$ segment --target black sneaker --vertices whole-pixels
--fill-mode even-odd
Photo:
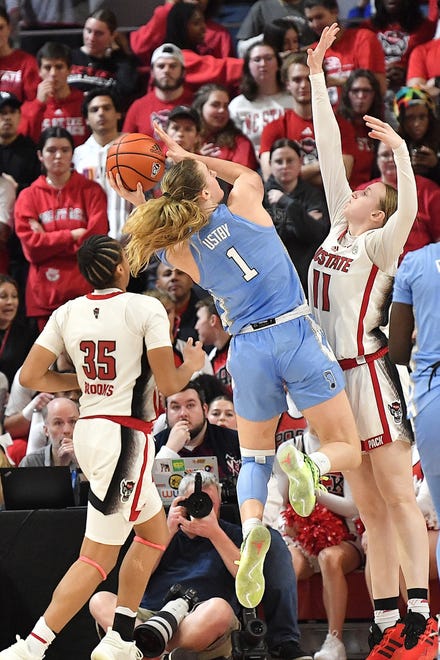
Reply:
[[[299,645],[297,641],[288,641],[290,642],[285,642],[274,648],[270,650],[270,656],[275,660],[313,660],[313,656],[303,651]]]

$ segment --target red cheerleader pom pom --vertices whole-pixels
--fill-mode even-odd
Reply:
[[[301,517],[293,510],[290,504],[282,514],[288,526],[295,529],[295,539],[304,549],[309,554],[316,557],[324,548],[340,544],[343,541],[348,540],[353,538],[348,529],[344,519],[340,516],[332,512],[318,502],[309,517]]]

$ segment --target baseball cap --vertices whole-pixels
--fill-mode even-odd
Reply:
[[[16,109],[20,108],[22,104],[20,100],[13,94],[9,92],[4,91],[0,91],[0,109],[6,106],[9,106]]]
[[[151,59],[151,66],[160,58],[172,58],[178,60],[184,67],[184,60],[182,50],[178,47],[172,43],[165,43],[160,46],[154,50]]]
[[[173,108],[170,112],[168,116],[168,122],[176,118],[182,117],[187,118],[193,121],[198,131],[200,130],[200,118],[198,112],[194,109],[188,106],[179,105]]]

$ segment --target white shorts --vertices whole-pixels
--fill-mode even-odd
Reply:
[[[90,488],[85,537],[93,541],[110,545],[123,545],[134,526],[145,522],[155,516],[162,507],[162,503],[152,479],[151,473],[155,451],[153,438],[148,434],[150,427],[145,423],[129,418],[80,418],[75,425],[74,436],[74,448],[79,465],[90,483]]]
[[[344,371],[347,393],[353,412],[360,438],[362,451],[366,452],[396,440],[403,440],[409,443],[413,441],[411,426],[406,418],[406,407],[396,369],[391,363],[387,355],[373,361]]]

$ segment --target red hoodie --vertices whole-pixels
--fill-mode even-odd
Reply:
[[[106,195],[100,185],[87,179],[74,171],[65,186],[59,190],[48,184],[43,174],[20,193],[15,205],[15,231],[21,242],[24,254],[30,265],[26,288],[26,304],[27,316],[48,317],[52,311],[68,300],[89,292],[92,288],[81,275],[77,264],[76,253],[82,242],[92,234],[108,234],[107,204]],[[71,230],[84,227],[88,230],[79,242],[73,241]],[[38,220],[44,231],[40,232],[31,230],[30,219]]]

